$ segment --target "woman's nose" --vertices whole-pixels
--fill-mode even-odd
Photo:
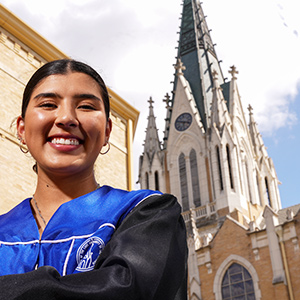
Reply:
[[[78,126],[78,122],[76,114],[75,109],[72,108],[68,106],[63,106],[58,109],[57,114],[56,120],[55,122],[57,126],[66,127],[76,127]]]

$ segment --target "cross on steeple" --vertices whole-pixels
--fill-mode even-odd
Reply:
[[[234,65],[230,67],[231,70],[229,72],[232,76],[233,79],[237,79],[237,76],[236,78],[235,74],[239,74],[239,73]]]
[[[153,108],[153,105],[151,105],[155,102],[151,99],[153,98],[151,96],[150,99],[148,101],[149,105],[150,103],[149,107],[152,108]]]

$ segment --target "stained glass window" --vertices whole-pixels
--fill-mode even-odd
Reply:
[[[225,274],[222,281],[222,300],[255,300],[255,295],[254,290],[253,281],[250,274],[244,267],[237,263],[233,263],[228,269]]]

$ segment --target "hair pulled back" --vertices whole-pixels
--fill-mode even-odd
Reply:
[[[96,72],[93,68],[86,64],[75,60],[69,59],[62,59],[49,62],[44,65],[35,72],[30,79],[27,84],[24,91],[23,95],[21,117],[25,118],[26,111],[33,91],[38,84],[45,78],[51,75],[65,75],[70,72],[77,72],[86,74],[93,78],[98,84],[100,88],[102,99],[104,103],[106,118],[109,119],[110,105],[108,92],[104,82],[100,75]]]

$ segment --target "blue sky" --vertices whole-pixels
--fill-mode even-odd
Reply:
[[[181,0],[84,0],[54,0],[50,1],[30,0],[0,0],[0,2],[66,54],[76,59],[83,60],[97,69],[110,87],[141,112],[134,142],[135,171],[134,180],[138,178],[138,158],[143,151],[142,145],[145,137],[145,129],[147,124],[148,104],[147,100],[152,96],[161,138],[163,134],[165,112],[163,100],[165,94],[171,92],[177,43],[181,9]],[[235,65],[238,71],[238,85],[246,116],[248,116],[247,105],[251,104],[256,122],[264,140],[269,156],[273,159],[278,177],[282,183],[280,187],[282,206],[285,207],[300,203],[297,190],[300,183],[298,175],[300,160],[298,153],[300,124],[299,125],[300,99],[299,91],[300,83],[300,19],[298,15],[300,4],[298,0],[254,0],[250,1],[232,0],[203,0],[203,7],[216,49],[225,77],[231,78],[228,72],[230,66]]]
[[[300,125],[298,120],[293,126],[289,126],[283,127],[277,130],[270,136],[263,137],[269,155],[272,159],[274,163],[279,181],[281,181],[281,185],[279,187],[282,203],[282,207],[287,207],[300,203],[299,189],[300,183],[299,175],[300,165],[300,155],[299,151],[300,147]],[[296,112],[299,117],[300,110],[300,96],[299,93],[291,105],[291,109]]]

